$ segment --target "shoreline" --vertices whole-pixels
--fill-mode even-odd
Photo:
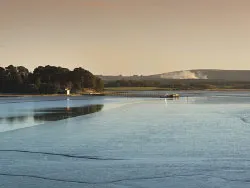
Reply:
[[[58,96],[69,96],[65,94],[7,94],[1,93],[0,95],[0,99],[2,97],[35,97],[35,96],[39,97],[43,97]],[[82,94],[71,94],[73,95],[68,95],[71,96],[82,96]]]
[[[122,92],[138,91],[156,91],[154,92],[160,91],[175,92],[173,93],[184,92],[223,92],[250,92],[250,89],[216,89],[198,90],[159,90],[146,90],[148,89],[142,90],[134,90],[130,88],[131,89],[117,90],[111,90],[105,89],[107,90],[103,92],[91,93],[73,94],[69,95],[63,94],[24,94],[6,93],[0,93],[0,98],[3,97],[41,97],[66,96],[89,96],[113,96]]]

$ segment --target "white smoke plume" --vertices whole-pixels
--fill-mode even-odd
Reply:
[[[195,73],[190,71],[177,71],[179,72],[175,72],[165,73],[161,75],[161,78],[168,79],[207,79],[207,75],[204,75],[200,72]]]

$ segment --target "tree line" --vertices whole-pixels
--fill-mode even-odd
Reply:
[[[216,89],[250,89],[250,82],[248,81],[231,81],[223,80],[201,79],[169,79],[147,80],[130,80],[122,79],[120,80],[106,81],[105,83],[105,87],[156,87],[160,89],[162,88],[172,90],[197,90]]]
[[[39,66],[35,68],[33,72],[29,72],[29,70],[23,66],[16,66],[10,65],[6,67],[0,67],[0,93],[27,93],[48,94],[65,93],[65,89],[68,88],[74,93],[81,92],[84,88],[92,89],[98,91],[102,91],[104,87],[103,81],[98,77],[94,75],[90,72],[80,67],[76,68],[72,71],[66,68],[53,66]]]
[[[122,80],[110,81],[109,81],[105,83],[105,87],[158,87],[160,86],[160,82],[159,81],[149,80],[130,80],[120,79]]]

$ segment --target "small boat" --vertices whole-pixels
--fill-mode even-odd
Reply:
[[[180,96],[181,95],[175,93],[173,94],[166,94],[163,96],[160,97],[162,98],[179,98]]]

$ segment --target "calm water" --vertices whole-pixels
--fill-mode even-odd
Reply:
[[[250,94],[246,92],[183,92],[180,100],[174,100],[135,98],[101,97],[38,97],[0,98],[0,187],[6,188],[21,187],[29,188],[38,187],[63,187],[80,187],[122,187],[145,187],[210,188],[220,187],[241,188],[250,187]]]

